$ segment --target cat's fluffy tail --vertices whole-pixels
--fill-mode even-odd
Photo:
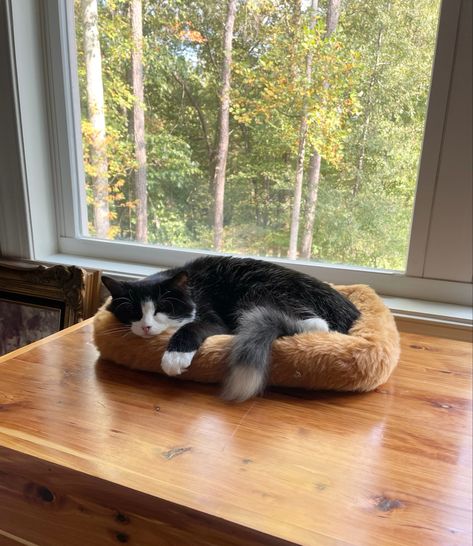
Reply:
[[[293,335],[304,331],[320,329],[324,330],[328,329],[326,322],[319,318],[309,319],[312,323],[312,327],[308,328],[307,321],[298,320],[276,309],[268,307],[255,307],[241,313],[230,355],[228,373],[225,381],[222,395],[225,400],[243,401],[262,392],[266,384],[270,363],[272,342],[279,337]],[[320,328],[313,327],[314,320],[326,324]]]

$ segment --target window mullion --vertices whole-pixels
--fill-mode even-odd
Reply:
[[[461,0],[449,0],[442,2],[434,63],[432,73],[431,89],[429,100],[424,132],[424,138],[419,168],[418,179],[406,270],[406,275],[423,278],[429,234],[432,210],[436,192],[436,187],[450,91],[461,7]]]

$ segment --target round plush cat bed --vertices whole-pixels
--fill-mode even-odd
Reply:
[[[348,335],[335,332],[308,332],[277,339],[273,344],[271,368],[269,379],[269,385],[302,388],[311,390],[370,391],[386,381],[397,364],[400,352],[399,335],[392,314],[375,292],[366,285],[335,286],[361,311],[361,317],[355,322]],[[130,333],[125,335],[116,329],[123,325],[106,308],[106,304],[96,313],[94,321],[94,339],[102,358],[132,369],[163,373],[160,362],[172,332],[168,331],[152,338],[143,338]],[[233,335],[217,335],[207,339],[196,353],[190,367],[178,379],[210,383],[220,383],[224,377],[227,358]]]

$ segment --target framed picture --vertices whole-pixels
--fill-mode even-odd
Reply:
[[[0,261],[0,356],[49,335],[94,315],[100,303],[100,270],[85,270],[76,266],[48,265],[29,262],[12,262]]]

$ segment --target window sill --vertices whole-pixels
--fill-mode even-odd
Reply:
[[[124,279],[129,279],[145,277],[165,268],[160,268],[156,266],[148,266],[135,263],[130,263],[98,258],[86,257],[69,254],[54,254],[41,259],[41,262],[68,265],[74,265],[85,268],[96,269],[100,269],[105,274]]]
[[[471,307],[458,305],[405,298],[397,298],[383,295],[383,300],[390,309],[395,317],[399,331],[446,338],[469,342],[473,342],[473,312]]]

